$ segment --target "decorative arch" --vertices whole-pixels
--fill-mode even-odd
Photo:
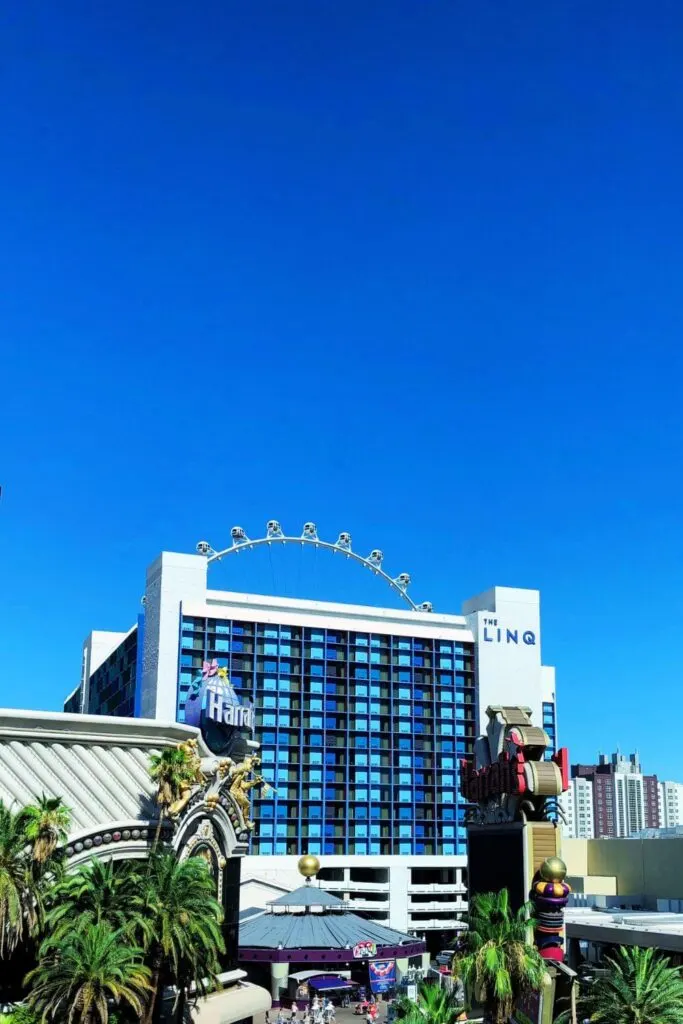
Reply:
[[[249,538],[241,526],[231,527],[232,544],[221,550],[215,550],[208,541],[200,541],[196,547],[197,553],[206,556],[208,565],[221,560],[229,555],[245,550],[252,550],[262,545],[285,544],[307,545],[327,550],[335,554],[339,553],[360,564],[385,581],[412,610],[429,613],[433,610],[431,602],[425,601],[418,604],[407,594],[411,579],[409,573],[400,573],[396,578],[389,575],[382,567],[384,556],[380,549],[373,549],[367,557],[361,556],[352,550],[351,533],[341,532],[334,543],[323,540],[318,536],[316,524],[312,522],[305,522],[301,536],[286,535],[277,520],[269,520],[266,526],[266,536],[255,539]]]

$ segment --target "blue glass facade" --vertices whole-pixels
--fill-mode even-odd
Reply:
[[[275,794],[256,801],[252,853],[395,854],[465,853],[464,811],[458,797],[458,760],[472,755],[476,728],[476,698],[473,643],[225,619],[182,617],[177,716],[183,722],[185,698],[204,661],[214,659],[226,667],[236,692],[255,704],[257,736],[262,745],[263,773],[275,789]]]
[[[546,759],[550,759],[557,751],[556,718],[555,703],[547,701],[542,703],[543,723],[543,728],[548,735],[550,742],[550,746],[546,754]]]

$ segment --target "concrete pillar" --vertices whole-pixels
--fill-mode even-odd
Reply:
[[[427,978],[430,967],[430,963],[431,961],[429,952],[424,952],[422,955],[422,966],[423,974],[425,979]]]
[[[406,974],[409,966],[409,959],[407,958],[396,959],[396,963],[397,981],[399,981]]]
[[[281,998],[287,991],[289,972],[289,963],[275,962],[271,964],[271,994],[274,1008],[281,1006]]]

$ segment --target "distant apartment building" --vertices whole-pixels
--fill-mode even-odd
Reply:
[[[671,781],[660,782],[658,787],[659,809],[659,823],[662,828],[674,828],[683,825],[683,784]]]
[[[626,757],[618,752],[609,756],[601,754],[597,765],[572,765],[572,780],[583,780],[584,786],[580,790],[585,794],[585,784],[590,785],[592,792],[593,836],[597,838],[610,838],[627,837],[646,828],[657,828],[660,824],[660,792],[657,777],[653,775],[644,775],[637,753]],[[572,837],[591,837],[585,834],[571,832]],[[575,802],[572,789],[572,807]]]
[[[589,778],[577,777],[571,779],[569,788],[560,799],[560,804],[566,820],[564,834],[569,838],[593,839],[595,834],[594,827],[593,785]]]

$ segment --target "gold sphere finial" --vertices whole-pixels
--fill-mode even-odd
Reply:
[[[300,874],[307,879],[309,879],[318,873],[320,869],[320,862],[316,856],[308,854],[299,858],[297,867]]]
[[[540,868],[540,874],[542,879],[549,882],[562,882],[567,874],[567,869],[566,865],[562,859],[556,856],[545,859]]]

